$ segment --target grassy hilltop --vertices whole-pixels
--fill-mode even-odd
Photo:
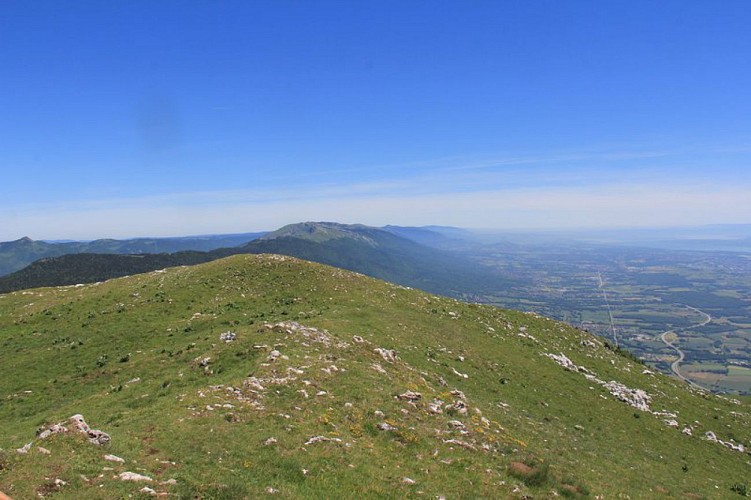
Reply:
[[[15,499],[51,495],[57,498],[111,498],[149,496],[143,487],[182,498],[335,497],[429,498],[616,497],[622,493],[634,498],[740,498],[751,478],[751,408],[748,403],[698,392],[610,350],[600,339],[561,323],[531,315],[442,298],[326,266],[274,255],[240,255],[191,267],[177,267],[90,285],[28,290],[0,296],[0,490]],[[38,439],[35,434],[76,414],[112,438],[99,446],[73,430]],[[151,481],[122,481],[122,472],[140,473]],[[105,454],[120,457],[125,463],[104,460]]]

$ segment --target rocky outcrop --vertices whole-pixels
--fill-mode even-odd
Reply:
[[[54,434],[61,433],[66,433],[72,430],[86,435],[89,442],[96,445],[103,445],[109,443],[111,439],[107,433],[97,429],[91,429],[81,414],[77,414],[70,417],[67,422],[67,426],[62,423],[54,424],[37,432],[37,438],[41,439],[45,439]]]
[[[616,381],[611,381],[606,383],[602,384],[609,392],[619,400],[628,404],[633,407],[642,411],[649,412],[651,411],[649,406],[651,398],[651,396],[641,389],[632,389]],[[675,426],[677,428],[677,422]]]
[[[565,369],[574,372],[583,374],[587,379],[604,387],[617,399],[628,404],[633,407],[642,411],[652,413],[652,411],[649,406],[652,397],[645,391],[640,389],[632,389],[617,381],[612,381],[606,382],[600,379],[591,371],[583,366],[577,365],[562,353],[558,355],[550,353],[543,353],[543,355],[553,360]]]
[[[715,433],[711,431],[707,431],[704,436],[705,440],[718,443],[734,451],[737,451],[742,453],[745,452],[745,448],[743,444],[730,442],[731,441],[725,441],[718,439]]]
[[[553,360],[567,370],[583,374],[587,379],[604,387],[612,395],[617,399],[628,404],[632,407],[655,416],[663,418],[663,422],[666,426],[677,429],[681,427],[676,414],[664,411],[653,411],[650,407],[651,397],[645,390],[630,388],[619,382],[613,380],[606,382],[598,378],[593,372],[582,366],[577,365],[562,353],[558,355],[544,352],[543,355]],[[708,431],[703,436],[704,440],[720,444],[731,450],[743,453],[747,450],[742,443],[720,440],[713,431]],[[693,436],[692,427],[684,426],[681,431],[684,435]],[[643,370],[642,375],[654,375],[648,370]]]
[[[101,445],[109,443],[111,439],[109,435],[101,430],[91,429],[85,421],[82,415],[78,414],[72,416],[69,420],[72,424],[73,428],[79,432],[86,434],[88,439],[92,444]]]
[[[397,360],[397,354],[395,350],[391,350],[378,347],[373,350],[380,355],[385,361],[392,363]]]

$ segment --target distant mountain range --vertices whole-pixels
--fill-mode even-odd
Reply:
[[[26,237],[11,242],[0,242],[0,276],[6,275],[24,268],[33,262],[43,258],[54,257],[71,254],[89,253],[102,254],[147,254],[170,253],[186,251],[200,251],[205,252],[220,248],[226,248],[242,245],[265,234],[263,231],[254,233],[158,238],[138,238],[122,240],[108,239],[100,239],[92,241],[72,241],[58,242],[36,241]]]
[[[475,294],[496,290],[509,280],[490,269],[437,247],[450,241],[449,231],[439,229],[387,227],[377,228],[360,225],[348,225],[329,222],[308,222],[289,225],[270,233],[253,233],[242,236],[255,238],[240,246],[217,248],[205,252],[189,251],[170,253],[118,255],[114,250],[144,248],[146,244],[136,245],[137,240],[130,240],[129,244],[112,240],[101,240],[79,247],[87,249],[86,253],[70,253],[66,255],[47,257],[11,274],[0,278],[0,293],[27,288],[88,283],[175,266],[202,263],[236,254],[282,254],[338,267],[396,283],[444,295],[472,299]],[[36,242],[27,239],[12,243],[17,248],[25,246],[33,249]],[[201,243],[212,246],[222,241],[235,243],[238,237],[212,240]],[[166,242],[150,240],[156,249],[168,246]],[[92,248],[108,248],[108,253],[92,253]],[[184,247],[199,241],[181,241]],[[75,248],[72,244],[65,248],[69,251]],[[106,246],[101,241],[113,242]],[[51,249],[41,244],[40,249]],[[430,243],[432,247],[419,242]]]

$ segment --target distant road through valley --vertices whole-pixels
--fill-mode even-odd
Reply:
[[[677,353],[678,357],[671,365],[672,372],[680,379],[693,386],[703,390],[707,390],[705,388],[682,375],[679,369],[679,367],[685,358],[685,353],[676,345],[667,340],[666,336],[671,333],[673,333],[677,336],[679,331],[683,331],[704,326],[712,321],[711,315],[694,307],[686,305],[683,306],[700,314],[703,316],[702,321],[679,330],[669,330],[660,334],[660,338],[667,346],[671,348]]]
[[[619,345],[612,309],[609,302],[604,286],[604,281],[601,272],[598,271],[598,276],[599,284],[598,288],[600,288],[602,293],[605,304],[608,312],[612,335],[616,349]]]

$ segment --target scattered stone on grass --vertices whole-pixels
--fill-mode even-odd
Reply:
[[[320,342],[327,346],[330,344],[331,340],[328,332],[327,331],[305,326],[293,321],[289,321],[285,322],[280,322],[272,325],[268,324],[263,325],[264,328],[288,334],[299,334],[306,338],[315,342]]]
[[[226,331],[228,332],[221,333],[219,338],[226,343],[230,343],[234,341],[237,337],[236,333],[230,331]]]
[[[442,414],[443,412],[442,405],[445,403],[441,400],[439,399],[435,399],[430,403],[428,405],[428,409],[431,414]]]
[[[392,425],[387,422],[382,422],[377,424],[377,428],[382,431],[394,431],[398,430],[398,428]]]
[[[449,439],[442,441],[446,444],[458,446],[467,449],[474,451],[476,450],[476,446],[468,442],[456,439]]]
[[[371,366],[374,370],[382,374],[386,374],[387,373],[385,369],[378,363],[373,363]]]
[[[422,395],[423,394],[409,390],[397,396],[398,399],[404,401],[410,402],[414,402],[419,401],[422,397]]]
[[[117,476],[120,480],[124,481],[143,482],[151,482],[154,480],[147,476],[132,472],[126,471],[121,473]]]
[[[316,444],[314,443],[325,442],[333,442],[340,443],[343,441],[339,438],[331,438],[324,436],[320,435],[318,436],[314,436],[308,439],[305,443],[305,445]]]
[[[393,363],[398,359],[396,351],[378,347],[373,350],[380,355],[385,361]]]
[[[458,420],[452,420],[447,423],[447,424],[449,428],[456,430],[461,430],[465,429],[465,424]]]
[[[272,350],[269,354],[266,359],[269,361],[274,361],[283,355],[282,354],[281,352],[277,350]]]
[[[466,404],[463,400],[458,400],[451,404],[447,404],[445,407],[446,410],[450,412],[455,412],[461,415],[465,415],[469,412]]]

